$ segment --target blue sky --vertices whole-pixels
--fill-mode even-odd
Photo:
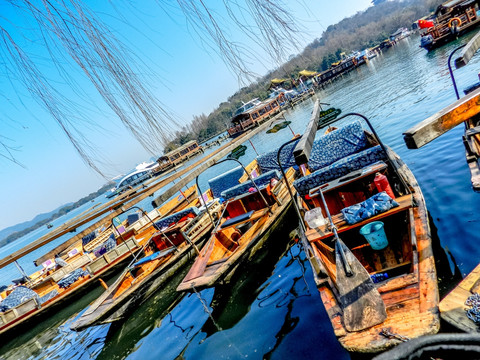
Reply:
[[[109,2],[85,1],[90,7],[130,49],[140,62],[143,69],[141,75],[153,92],[181,124],[188,124],[194,115],[207,114],[240,88],[238,81],[213,51],[207,49],[187,24],[180,11],[173,6],[163,10],[156,1],[144,0],[135,4],[125,1],[115,2],[115,10]],[[63,204],[75,201],[102,186],[107,181],[84,164],[59,127],[15,79],[6,79],[4,75],[0,79],[2,106],[0,111],[2,125],[0,135],[7,144],[15,148],[14,157],[26,167],[22,167],[0,158],[0,187],[2,191],[2,213],[0,217],[0,229],[31,219],[37,214],[50,211]],[[67,83],[59,84],[62,94],[69,99],[82,99],[92,125],[82,125],[82,130],[87,134],[106,164],[102,169],[111,176],[126,172],[151,157],[116,120],[111,110],[106,107],[79,70],[72,66],[69,70],[70,75],[78,81],[79,87],[72,90]],[[327,27],[370,6],[370,0],[307,1],[303,0],[289,0],[282,3],[297,17],[304,31],[298,45],[300,49],[322,34]],[[33,25],[3,3],[0,7],[3,27],[7,21],[27,29]],[[55,68],[42,56],[44,49],[36,49],[38,42],[28,37],[28,48],[35,52],[44,72],[53,76]],[[258,59],[250,62],[251,69],[261,75],[274,68],[276,64],[268,61],[266,55],[259,52]],[[255,49],[256,45],[252,40],[241,38],[234,32],[233,39]],[[221,9],[222,1],[206,1],[211,7]]]

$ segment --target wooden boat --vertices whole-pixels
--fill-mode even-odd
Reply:
[[[419,26],[424,29],[421,34],[421,42],[420,46],[429,51],[438,47],[450,41],[455,39],[466,32],[471,30],[480,24],[480,19],[477,14],[480,1],[476,0],[450,0],[439,5],[435,13],[435,18],[428,20],[419,20]]]
[[[372,134],[363,130],[361,122],[355,121],[310,142],[311,156],[305,155],[300,147],[295,149],[298,164],[305,163],[308,159],[306,175],[294,181],[300,211],[303,215],[301,238],[312,267],[316,284],[335,333],[343,347],[352,352],[379,352],[398,344],[403,340],[436,333],[439,329],[437,280],[426,207],[421,190],[412,173],[393,150],[382,145],[372,128]],[[359,231],[382,220],[388,244],[382,244],[383,248],[372,245]],[[384,192],[379,192],[374,181],[377,173],[385,174],[397,204]],[[335,228],[327,222],[321,221],[330,213]],[[317,118],[313,116],[309,126],[315,130]],[[380,204],[382,198],[383,204],[378,210],[373,210]],[[298,146],[306,143],[303,137]],[[388,189],[383,180],[382,185]]]
[[[204,151],[202,146],[198,145],[197,140],[192,140],[177,148],[158,158],[157,161],[159,165],[159,171],[162,172],[174,167],[183,162],[189,159],[199,153]]]
[[[176,198],[135,221],[132,225],[116,227],[118,232],[115,236],[112,228],[107,228],[95,237],[92,233],[85,237],[92,237],[91,241],[85,243],[81,241],[55,257],[44,262],[41,270],[24,278],[21,285],[12,285],[0,293],[0,334],[5,337],[7,333],[12,335],[33,320],[45,315],[55,308],[59,308],[75,295],[87,290],[89,286],[98,285],[98,281],[103,284],[102,277],[106,276],[127,260],[142,247],[156,230],[151,220],[155,219],[155,213],[168,213],[174,208],[183,208],[179,203],[187,203],[182,195],[182,199]],[[197,192],[195,185],[187,191],[188,195],[192,191]]]
[[[404,132],[404,141],[409,149],[418,149],[438,137],[457,126],[463,123],[465,127],[463,142],[465,149],[467,163],[471,174],[471,180],[472,186],[475,191],[480,191],[480,124],[478,114],[480,114],[480,82],[471,86],[464,91],[466,95],[462,98],[459,96],[453,72],[451,71],[452,80],[457,97],[457,101]],[[455,67],[459,68],[467,64],[480,46],[480,31],[465,45],[458,58],[455,59]]]
[[[133,309],[155,292],[155,290],[169,279],[194,256],[196,247],[201,245],[204,241],[206,236],[213,226],[209,216],[213,215],[217,217],[221,207],[219,201],[215,200],[209,206],[210,215],[204,210],[200,213],[196,207],[189,208],[161,220],[157,225],[160,229],[164,224],[169,226],[155,233],[144,248],[142,258],[136,258],[127,268],[114,284],[107,289],[104,294],[91,304],[83,314],[70,325],[70,329],[78,331],[90,326],[117,321],[123,318]]]
[[[230,137],[234,138],[240,135],[247,130],[259,125],[274,115],[278,114],[280,111],[280,106],[277,98],[270,98],[260,102],[258,99],[253,99],[237,109],[231,120],[231,125],[227,130]]]
[[[246,173],[237,178],[237,185],[222,191],[220,196],[226,200],[222,215],[210,238],[197,257],[189,272],[177,288],[178,291],[190,291],[210,287],[228,282],[238,266],[254,254],[264,243],[276,226],[282,219],[291,203],[291,199],[286,186],[286,179],[290,184],[296,175],[293,169],[292,147],[282,150],[282,157],[286,157],[286,178],[281,177],[278,165],[276,161],[277,150],[261,155],[246,167],[246,171],[254,178],[255,186],[249,179]],[[214,179],[218,183],[225,183],[224,174]],[[239,175],[243,174],[243,169],[239,167]]]
[[[467,315],[467,310],[472,308],[466,304],[467,299],[471,297],[472,295],[480,293],[480,264],[475,267],[475,269],[469,274],[440,302],[439,306],[441,317],[444,320],[454,327],[462,331],[470,333],[480,333],[480,327],[471,319]]]

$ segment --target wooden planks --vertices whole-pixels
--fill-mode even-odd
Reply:
[[[303,135],[295,147],[293,152],[295,159],[296,164],[299,165],[306,164],[310,156],[311,151],[312,147],[318,127],[318,121],[321,107],[318,98],[315,103],[311,118]]]
[[[455,66],[457,69],[462,67],[466,65],[470,60],[476,52],[480,46],[480,32],[478,32],[466,45],[460,54],[460,55],[455,61]]]
[[[409,149],[418,149],[438,137],[462,123],[479,114],[480,114],[480,89],[478,89],[460,99],[411,128],[404,132],[404,141]]]

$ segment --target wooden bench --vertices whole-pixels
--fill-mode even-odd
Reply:
[[[411,194],[394,199],[399,205],[399,206],[360,222],[356,223],[352,225],[347,224],[342,213],[338,214],[332,216],[332,220],[337,228],[337,232],[341,233],[354,228],[360,227],[370,222],[379,220],[388,216],[404,211],[413,206],[413,202]],[[312,242],[324,239],[333,235],[329,228],[329,224],[316,228],[307,230],[306,233],[307,239]]]

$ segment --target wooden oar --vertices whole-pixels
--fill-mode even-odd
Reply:
[[[336,240],[335,250],[336,260],[336,281],[340,297],[340,301],[343,312],[343,320],[346,330],[351,332],[358,331],[374,326],[383,322],[387,317],[385,305],[376,287],[367,271],[340,238],[335,225],[332,219],[321,188],[320,186],[319,192],[333,232]]]

